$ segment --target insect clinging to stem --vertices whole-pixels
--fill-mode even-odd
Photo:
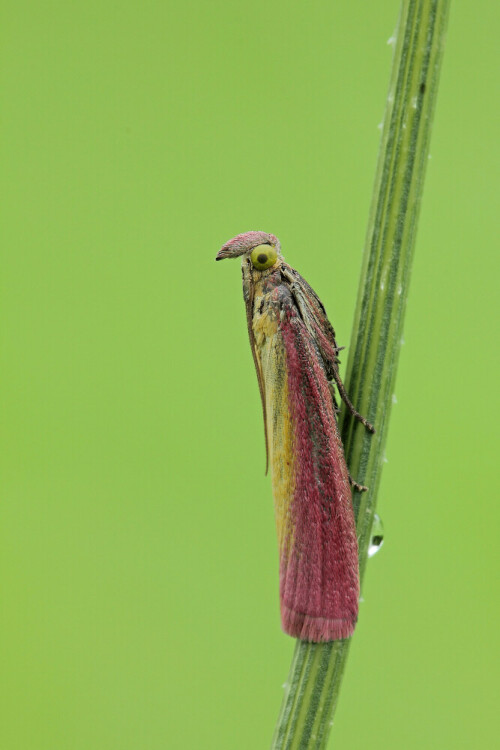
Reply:
[[[350,486],[360,491],[367,489],[350,479],[337,423],[337,407],[333,383],[350,413],[372,433],[375,428],[352,406],[339,375],[338,348],[335,333],[320,299],[299,273],[283,260],[279,241],[274,235],[252,230],[227,241],[215,259],[242,257],[243,290],[249,338],[262,402],[266,447],[266,463],[271,469],[280,561],[280,598],[282,627],[285,632],[300,639],[319,642],[347,638],[353,633],[358,613],[359,585],[358,547]]]

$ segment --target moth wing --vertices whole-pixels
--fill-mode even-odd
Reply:
[[[337,357],[339,351],[333,327],[328,318],[323,304],[316,293],[304,278],[293,268],[283,262],[282,267],[282,275],[289,287],[298,310],[309,332],[315,340],[324,362],[328,376],[330,380],[338,369],[339,361]]]
[[[314,299],[309,308],[298,303],[296,294],[287,282],[278,286],[272,296],[276,311],[279,334],[276,346],[283,349],[270,359],[271,367],[263,370],[263,381],[269,380],[268,389],[275,388],[276,397],[268,400],[268,429],[270,436],[270,452],[280,551],[280,594],[283,629],[292,636],[313,641],[328,641],[349,636],[353,631],[357,617],[359,590],[357,541],[349,479],[329,386],[325,362],[315,333],[316,321],[305,317],[316,315],[318,304]],[[305,295],[307,287],[301,286],[300,293]]]

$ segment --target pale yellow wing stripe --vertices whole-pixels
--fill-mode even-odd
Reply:
[[[285,351],[274,308],[265,304],[261,306],[260,285],[257,283],[254,310],[263,310],[254,314],[253,328],[256,345],[256,351],[264,381],[265,391],[267,427],[278,543],[281,555],[287,557],[293,544],[293,525],[290,510],[295,488],[294,476],[293,429],[290,417],[288,395],[288,383],[285,356]]]

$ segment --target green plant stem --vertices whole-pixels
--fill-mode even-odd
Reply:
[[[382,466],[397,365],[402,339],[403,319],[408,290],[415,235],[426,165],[450,0],[403,0],[395,43],[394,57],[369,221],[349,358],[345,380],[348,393],[356,408],[376,426],[377,433],[371,436],[343,410],[340,423],[347,462],[352,476],[370,488],[366,493],[354,492],[353,499],[358,533],[360,576],[363,580]],[[321,644],[297,641],[283,702],[272,745],[273,750],[312,749],[318,750],[326,746],[333,718],[350,643],[349,639]]]

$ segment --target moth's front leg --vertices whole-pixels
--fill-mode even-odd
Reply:
[[[368,420],[359,413],[355,408],[349,398],[336,367],[333,367],[333,377],[337,386],[340,395],[350,413],[363,424],[368,431],[375,434],[375,429]]]

